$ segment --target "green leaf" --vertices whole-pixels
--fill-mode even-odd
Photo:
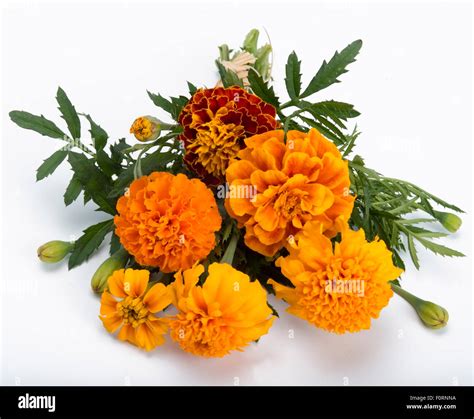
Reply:
[[[155,105],[162,109],[166,112],[170,114],[173,120],[177,121],[182,109],[187,103],[189,100],[186,96],[172,97],[170,101],[159,94],[154,94],[148,91],[147,90],[148,95]]]
[[[279,100],[274,91],[272,87],[268,85],[258,73],[254,70],[250,68],[248,75],[250,86],[254,94],[261,98],[264,101],[270,104],[278,109],[280,105]]]
[[[60,149],[54,153],[44,161],[38,169],[37,168],[36,180],[39,181],[43,179],[53,173],[57,168],[64,160],[68,154],[67,150]]]
[[[22,128],[32,130],[42,135],[47,136],[53,138],[63,139],[63,140],[67,137],[64,132],[59,129],[53,122],[47,119],[42,115],[40,116],[34,115],[30,113],[22,111],[11,111],[9,115],[12,121]]]
[[[427,238],[440,238],[448,236],[448,234],[446,233],[433,231],[414,226],[407,226],[407,230],[408,230],[418,237]]]
[[[99,167],[107,176],[111,176],[119,173],[122,169],[121,165],[117,163],[103,150],[99,150],[96,154],[96,160]]]
[[[173,110],[173,106],[171,102],[170,101],[159,94],[154,94],[148,91],[147,90],[148,95],[155,105],[159,107],[169,114],[171,114]]]
[[[141,169],[143,175],[147,175],[154,171],[165,169],[167,164],[174,161],[175,159],[179,158],[179,155],[169,152],[164,152],[157,150],[159,151],[154,152],[141,159]],[[125,188],[127,188],[134,179],[134,174],[133,172],[134,166],[130,165],[128,168],[122,171],[114,183],[113,189],[109,193],[109,198],[115,198],[124,194]]]
[[[301,79],[300,66],[301,62],[299,61],[297,56],[294,50],[288,57],[287,63],[285,68],[286,72],[285,84],[286,84],[287,91],[291,99],[298,99],[300,94],[301,86]]]
[[[336,51],[334,55],[329,62],[324,61],[317,73],[310,82],[308,86],[300,96],[302,98],[309,96],[333,84],[339,82],[338,77],[347,72],[346,67],[351,63],[355,61],[355,58],[358,54],[362,46],[362,40],[356,40],[343,49],[340,53]]]
[[[171,115],[174,120],[177,121],[182,110],[184,106],[188,103],[189,99],[187,97],[183,96],[178,96],[180,97],[170,97],[173,108],[172,109]]]
[[[353,105],[347,103],[330,100],[316,103],[311,105],[312,110],[321,115],[327,116],[334,120],[334,118],[345,120],[359,116],[361,114],[356,110],[355,110]]]
[[[215,62],[218,69],[221,80],[224,87],[226,88],[230,87],[235,86],[243,87],[243,83],[236,74],[232,71],[226,69],[222,63],[218,60],[215,61]]]
[[[116,232],[112,232],[110,243],[110,245],[109,254],[112,255],[113,254],[121,248],[121,245],[119,237],[114,233]]]
[[[64,91],[61,87],[58,87],[56,98],[59,105],[59,109],[62,115],[62,117],[66,122],[69,131],[73,139],[80,139],[81,135],[81,126],[78,114]]]
[[[464,254],[460,252],[442,245],[438,244],[426,239],[422,238],[418,236],[417,239],[424,247],[430,250],[436,254],[438,254],[442,256],[455,257],[461,257],[465,256]]]
[[[116,164],[121,165],[122,162],[124,158],[123,151],[128,148],[130,148],[130,146],[123,137],[122,139],[119,139],[116,143],[111,145],[110,148],[111,154],[111,158]]]
[[[90,123],[90,128],[89,132],[90,132],[93,143],[96,150],[97,151],[103,150],[106,144],[108,139],[108,135],[106,131],[92,120],[89,114],[83,114]]]
[[[419,260],[413,238],[412,234],[407,236],[408,243],[408,247],[410,255],[416,269],[419,269],[420,267]]]
[[[187,83],[190,96],[193,96],[196,92],[198,90],[196,86],[188,81]]]
[[[112,187],[111,179],[102,172],[94,163],[94,159],[89,159],[82,154],[70,152],[68,158],[70,164],[78,181],[81,183],[85,193],[85,199],[89,196],[99,207],[103,211],[112,215],[116,214],[114,202],[107,197]]]
[[[67,207],[69,205],[77,199],[82,190],[82,185],[79,181],[74,175],[71,179],[69,184],[65,192],[64,197],[64,202]]]
[[[89,258],[98,248],[108,233],[112,231],[114,224],[113,219],[105,221],[89,227],[82,232],[84,233],[75,243],[74,249],[69,259],[68,268],[71,269],[81,264]]]

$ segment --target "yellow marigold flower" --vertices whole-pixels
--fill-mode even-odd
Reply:
[[[275,264],[282,268],[282,273],[290,280],[294,288],[281,285],[273,280],[269,280],[278,296],[290,304],[288,312],[328,331],[337,333],[354,332],[370,328],[371,318],[378,318],[380,312],[388,303],[393,294],[389,282],[399,276],[403,271],[393,265],[391,253],[383,241],[376,240],[370,243],[365,240],[364,230],[354,231],[347,227],[343,228],[341,242],[335,244],[334,249],[331,240],[321,233],[321,226],[316,222],[306,223],[303,230],[296,236],[292,246],[288,246],[290,254],[286,257],[280,257]]]
[[[161,122],[157,118],[150,116],[143,116],[136,119],[133,123],[130,129],[130,133],[134,134],[134,135],[137,140],[142,142],[155,140],[159,137],[161,130]]]
[[[190,179],[183,174],[173,175],[166,172],[154,172],[148,176],[144,176],[132,182],[128,192],[117,201],[118,214],[114,218],[116,233],[125,249],[133,256],[140,265],[158,267],[163,272],[170,272],[190,268],[196,262],[205,258],[215,246],[215,232],[221,227],[221,219],[213,193],[199,179]]]
[[[175,281],[169,286],[173,300],[173,304],[177,307],[179,312],[170,322],[171,336],[187,352],[207,357],[221,357],[233,350],[242,350],[248,343],[256,340],[267,333],[273,322],[272,311],[267,304],[267,293],[258,281],[251,282],[247,275],[224,263],[212,263],[208,269],[209,274],[202,286],[198,285],[199,277],[204,271],[203,265],[198,265],[184,272],[180,271],[175,275]]]
[[[149,279],[149,270],[120,269],[114,272],[108,279],[108,291],[103,292],[101,300],[100,317],[107,332],[114,333],[119,329],[118,336],[120,340],[127,341],[148,351],[164,343],[164,335],[168,329],[168,323],[167,319],[157,317],[153,314],[161,311],[171,303],[171,296],[166,286],[160,283],[154,285],[147,290]]]
[[[283,130],[271,131],[245,139],[246,148],[238,153],[239,160],[234,160],[226,171],[227,182],[234,191],[252,186],[255,190],[254,196],[243,196],[237,193],[227,199],[225,205],[228,213],[246,228],[245,242],[248,247],[266,256],[272,256],[283,247],[288,238],[294,235],[309,221],[319,221],[328,237],[334,236],[337,232],[335,221],[339,216],[346,222],[349,218],[353,207],[354,197],[349,194],[350,183],[348,165],[334,144],[325,138],[314,128],[307,133],[289,130],[285,144]]]

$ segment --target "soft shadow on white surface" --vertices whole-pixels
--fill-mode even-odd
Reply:
[[[2,383],[32,385],[130,385],[468,385],[472,383],[472,231],[471,130],[472,107],[471,86],[471,17],[468,3],[429,3],[430,13],[426,14],[426,3],[308,2],[296,20],[283,7],[252,2],[252,15],[239,2],[141,4],[137,2],[116,2],[113,7],[96,1],[90,4],[10,2],[3,13],[2,148],[3,197],[2,274]],[[8,120],[8,110],[21,109],[47,116],[63,127],[54,98],[58,84],[65,89],[78,110],[90,113],[112,138],[128,137],[129,125],[138,114],[161,115],[146,96],[146,89],[166,95],[185,93],[187,79],[195,84],[213,86],[215,79],[214,61],[219,43],[239,44],[250,27],[265,27],[270,33],[275,52],[276,91],[284,93],[284,66],[287,55],[295,48],[302,60],[306,83],[323,60],[358,37],[365,40],[361,55],[342,79],[319,98],[353,102],[362,113],[357,123],[362,132],[356,151],[364,156],[368,165],[390,176],[408,179],[466,210],[462,231],[442,242],[466,253],[465,259],[446,259],[421,251],[422,268],[418,273],[409,263],[403,280],[407,290],[445,306],[450,312],[450,324],[443,332],[424,329],[410,306],[395,296],[369,331],[343,336],[329,334],[284,313],[285,303],[273,301],[281,315],[267,335],[244,351],[221,359],[202,359],[182,352],[172,341],[149,354],[116,340],[104,330],[99,319],[99,300],[90,290],[89,279],[106,254],[105,247],[87,263],[68,273],[66,265],[44,266],[37,261],[36,248],[50,239],[73,240],[86,227],[107,217],[77,203],[65,209],[61,198],[71,175],[66,165],[42,182],[35,183],[35,170],[43,160],[62,145],[56,141],[16,127]]]

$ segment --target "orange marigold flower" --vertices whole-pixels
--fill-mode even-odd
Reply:
[[[150,272],[146,270],[121,269],[114,272],[108,279],[108,291],[103,292],[101,300],[100,318],[108,332],[114,333],[120,328],[118,335],[119,340],[127,341],[148,351],[164,343],[164,335],[168,329],[168,320],[153,315],[161,311],[171,303],[171,296],[166,286],[157,283],[147,290]]]
[[[383,241],[376,240],[370,243],[365,240],[364,230],[353,231],[346,226],[342,230],[342,240],[333,247],[331,240],[321,233],[321,225],[317,222],[309,222],[295,238],[293,245],[288,246],[290,254],[286,257],[280,257],[275,264],[282,268],[282,273],[290,280],[294,288],[284,286],[272,280],[267,281],[272,285],[278,297],[286,301],[290,306],[287,311],[325,330],[338,333],[355,332],[370,328],[371,318],[378,318],[380,312],[388,303],[393,294],[389,282],[399,276],[403,271],[393,265],[391,253]]]
[[[251,282],[247,275],[235,269],[229,264],[212,263],[208,269],[209,273],[202,286],[198,285],[199,277],[204,271],[203,265],[198,265],[183,272],[179,271],[175,276],[175,281],[169,286],[173,299],[173,303],[180,312],[170,321],[171,337],[180,344],[182,349],[191,353],[207,357],[221,357],[233,350],[240,350],[250,342],[258,339],[263,335],[267,333],[274,319],[272,311],[267,304],[267,293],[258,281]]]
[[[159,267],[162,272],[170,272],[190,268],[196,262],[205,258],[215,246],[215,232],[221,227],[221,219],[213,193],[199,179],[190,179],[182,174],[175,175],[165,172],[155,172],[148,176],[144,176],[132,182],[128,192],[117,201],[117,214],[114,219],[116,228],[115,232],[126,250],[133,255],[138,263],[145,266]]]
[[[266,256],[272,256],[283,247],[288,238],[294,235],[309,221],[319,221],[323,226],[327,236],[332,237],[338,232],[334,222],[339,216],[346,222],[349,218],[353,207],[354,197],[349,194],[350,183],[348,165],[334,144],[321,135],[317,130],[312,129],[307,133],[289,130],[285,144],[283,130],[277,130],[254,136],[245,140],[247,147],[238,153],[239,160],[235,160],[227,169],[226,176],[232,193],[225,203],[228,213],[246,228],[245,242],[248,247]],[[253,196],[239,193],[239,190],[247,190],[253,188]]]
[[[277,125],[275,108],[254,95],[247,92],[241,88],[236,86],[229,88],[218,87],[211,89],[199,89],[192,97],[189,102],[183,109],[178,120],[184,130],[179,138],[184,144],[186,165],[208,184],[216,185],[223,182],[225,178],[225,171],[228,166],[230,159],[234,158],[244,145],[244,138],[275,129]]]

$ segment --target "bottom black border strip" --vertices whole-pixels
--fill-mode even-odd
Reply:
[[[151,416],[155,417],[202,416],[275,416],[294,417],[303,416],[358,417],[362,416],[395,417],[459,417],[474,418],[474,387],[468,387],[203,387],[37,387],[13,386],[0,388],[0,419],[18,417],[88,417],[92,416],[139,417]]]

